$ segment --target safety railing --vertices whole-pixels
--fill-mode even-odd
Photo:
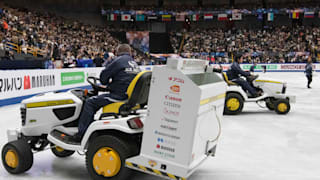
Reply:
[[[45,56],[45,51],[38,48],[31,47],[27,47],[27,51],[25,52],[23,52],[24,53],[32,55],[35,57],[41,56]],[[22,50],[23,48],[24,47],[20,46],[17,44],[10,42],[6,42],[5,47],[8,50],[16,51],[18,54],[22,54]]]

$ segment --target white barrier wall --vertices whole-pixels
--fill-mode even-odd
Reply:
[[[266,66],[268,72],[303,72],[306,64],[302,63],[289,63],[285,64],[258,64],[255,69],[255,71],[261,71],[263,70],[263,66]],[[252,65],[253,64],[240,64],[241,68],[245,70],[249,70]],[[313,69],[319,71],[320,69],[320,64],[318,63],[314,63],[313,65]],[[228,70],[230,65],[231,64],[221,64],[224,70]],[[215,64],[214,66],[217,67],[219,66]]]
[[[88,76],[92,76],[99,77],[100,73],[103,68],[75,68],[73,69],[52,69],[30,70],[12,70],[0,71],[0,106],[5,105],[16,103],[20,102],[23,99],[33,95],[50,91],[66,90],[73,88],[85,87],[89,88],[89,85],[86,80]],[[143,70],[152,70],[152,66],[139,66]]]
[[[0,106],[10,104],[19,103],[22,99],[27,98],[33,95],[50,91],[65,90],[73,88],[84,87],[89,87],[89,85],[86,81],[87,76],[94,76],[98,77],[103,68],[75,68],[73,69],[54,69],[32,70],[12,70],[0,71]],[[261,71],[263,65],[267,65],[267,72],[289,72],[304,71],[305,65],[301,63],[299,64],[260,64],[256,67],[255,71]],[[249,70],[252,64],[241,64],[241,67],[245,70]],[[141,70],[152,70],[152,66],[140,66]],[[320,64],[318,63],[313,65],[315,70],[320,71]],[[229,68],[230,64],[222,64],[224,70],[227,70]]]

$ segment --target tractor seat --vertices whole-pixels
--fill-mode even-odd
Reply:
[[[151,75],[152,75],[151,71],[143,71],[139,73],[138,73],[129,85],[127,91],[128,99],[124,101],[111,103],[103,107],[103,112],[100,117],[100,119],[109,116],[114,116],[117,118],[119,115],[124,116],[128,116],[131,112],[139,109],[143,106],[147,104],[150,86],[151,79]]]
[[[222,76],[224,80],[228,85],[228,86],[232,86],[239,85],[229,80],[228,77],[225,72],[222,72]]]

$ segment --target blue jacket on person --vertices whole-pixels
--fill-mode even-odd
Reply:
[[[313,70],[312,63],[307,63],[305,67],[305,71],[303,72],[307,73],[305,74],[309,76],[312,75]]]
[[[129,85],[136,75],[140,72],[140,68],[139,67],[132,57],[131,57],[129,53],[122,53],[115,59],[110,63],[106,64],[105,69],[101,72],[100,76],[100,80],[103,85],[107,85],[109,87],[111,96],[116,99],[120,100],[127,99],[128,97],[126,93],[127,89]]]
[[[243,71],[240,66],[238,62],[234,61],[231,65],[231,66],[227,72],[227,75],[229,80],[232,80],[240,78],[240,76],[244,76],[245,77],[250,76],[250,73],[248,72]]]

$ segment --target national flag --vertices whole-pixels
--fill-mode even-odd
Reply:
[[[117,19],[117,14],[109,14],[108,19],[110,21],[116,21]]]
[[[305,12],[304,14],[304,18],[314,18],[314,12],[312,11],[308,11],[310,12]]]
[[[145,15],[141,14],[137,14],[136,17],[136,21],[145,21]]]
[[[131,21],[131,15],[129,14],[122,14],[121,16],[121,20],[124,21]]]
[[[150,15],[152,16],[148,16],[147,18],[149,21],[156,20],[159,18],[155,15]]]
[[[274,21],[274,13],[268,13],[268,19],[267,17],[268,21]]]
[[[212,20],[213,18],[213,14],[204,14],[204,20]]]
[[[291,12],[289,15],[290,18],[295,19],[299,19],[299,12]]]
[[[233,13],[232,16],[232,20],[242,20],[242,14],[240,13]]]
[[[171,15],[162,15],[162,21],[171,21]]]
[[[191,21],[198,21],[199,19],[199,14],[195,14],[191,15]]]
[[[218,14],[218,20],[220,21],[224,21],[228,20],[228,15],[226,14]]]
[[[176,15],[176,21],[185,21],[185,14],[179,13]]]

